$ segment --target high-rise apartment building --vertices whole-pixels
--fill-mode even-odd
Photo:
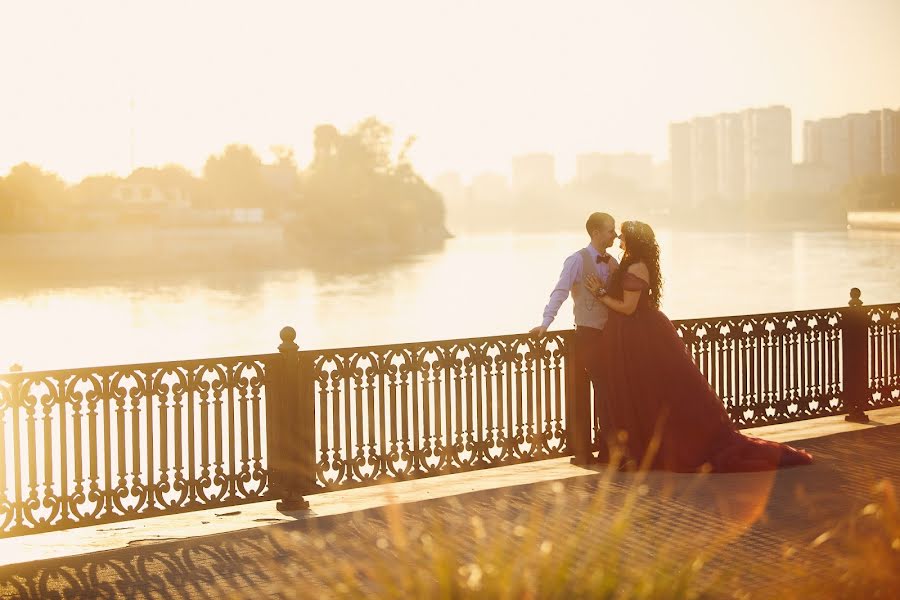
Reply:
[[[816,121],[809,121],[804,124],[805,136],[804,163],[821,165],[827,170],[834,186],[842,186],[852,178],[851,141],[850,121],[845,118],[827,118]]]
[[[792,138],[792,118],[790,109],[784,106],[771,107],[749,109],[742,112],[744,142],[745,188],[748,199],[757,194],[766,194],[790,191],[793,183]]]
[[[669,133],[673,203],[693,207],[720,204],[738,204],[755,195],[784,192],[791,189],[793,179],[791,110],[783,106],[747,109],[739,113],[725,113],[713,116],[695,118],[688,122],[670,124]]]
[[[855,179],[884,174],[900,173],[900,111],[884,109],[806,122],[804,126],[804,163],[818,165],[826,169],[832,182],[832,187],[838,188]]]
[[[881,111],[871,111],[863,114],[856,113],[847,115],[850,132],[850,170],[852,178],[859,178],[881,174],[881,128],[880,123]]]
[[[900,174],[900,110],[882,109],[880,116],[881,173],[884,175],[896,175]]]
[[[717,172],[718,181],[717,186],[719,194],[725,202],[736,203],[744,200],[745,190],[744,140],[743,123],[741,115],[737,113],[725,113],[716,116]]]
[[[718,179],[718,163],[716,127],[716,121],[714,117],[698,117],[691,120],[691,146],[692,190],[691,207],[706,205],[719,199]]]

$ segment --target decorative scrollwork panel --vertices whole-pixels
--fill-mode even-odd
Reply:
[[[866,307],[866,312],[868,319],[868,340],[869,346],[868,383],[871,394],[868,401],[868,408],[878,408],[900,405],[900,304],[892,304]]]
[[[266,376],[264,357],[235,358],[0,375],[0,536],[37,532],[245,502],[262,498],[267,493],[267,473],[264,459]]]
[[[322,488],[334,489],[382,481],[428,476],[565,455],[565,333],[539,340],[516,336],[327,351],[314,358],[316,413],[317,481]]]
[[[835,414],[842,412],[841,349],[841,312],[837,309],[828,310],[677,321],[675,325],[693,359],[723,402],[733,421],[741,428],[785,422]]]

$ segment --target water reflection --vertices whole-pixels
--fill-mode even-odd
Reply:
[[[30,370],[269,352],[276,349],[281,326],[294,325],[302,348],[320,348],[519,333],[537,324],[565,257],[587,243],[582,231],[568,233],[470,235],[448,240],[443,250],[398,260],[359,248],[347,253],[324,253],[315,260],[275,262],[232,261],[214,266],[182,263],[177,268],[153,272],[89,265],[84,268],[4,269],[0,290],[0,369],[17,362]],[[768,312],[844,305],[851,286],[861,287],[866,304],[900,301],[900,232],[804,232],[698,233],[659,231],[665,280],[663,310],[672,318]],[[572,327],[571,304],[565,304],[552,328]]]

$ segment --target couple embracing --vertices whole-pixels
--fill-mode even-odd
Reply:
[[[607,444],[601,444],[601,455],[616,445],[626,464],[641,465],[645,459],[651,468],[682,472],[712,471],[717,472],[755,471],[811,463],[810,454],[789,446],[742,435],[730,419],[722,403],[692,359],[674,326],[660,310],[662,283],[658,245],[652,227],[639,221],[625,221],[617,234],[613,217],[605,213],[592,213],[585,224],[591,242],[566,260],[559,280],[544,311],[542,324],[530,330],[532,334],[543,335],[570,294],[574,300],[576,363],[586,370],[593,385],[600,428]],[[622,253],[621,264],[607,252],[618,237]]]

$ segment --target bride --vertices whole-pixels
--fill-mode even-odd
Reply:
[[[693,361],[675,327],[659,309],[663,277],[659,269],[659,248],[652,227],[639,221],[627,221],[621,227],[620,244],[624,252],[621,265],[609,280],[607,290],[596,276],[587,277],[586,287],[611,310],[603,337],[608,410],[606,440],[620,444],[626,460],[639,464],[648,459],[651,468],[683,472],[707,471],[724,472],[763,470],[811,463],[810,453],[786,445],[742,435],[729,418],[723,404]]]

